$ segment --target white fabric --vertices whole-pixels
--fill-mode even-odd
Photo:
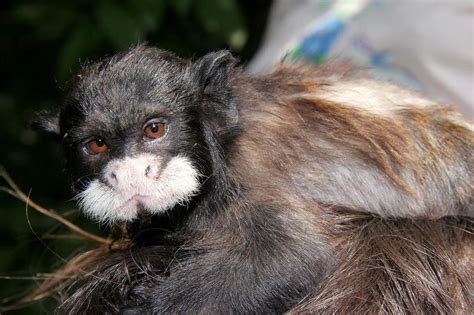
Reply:
[[[324,58],[350,59],[354,64],[365,68],[369,67],[374,77],[391,81],[418,91],[437,101],[456,106],[468,117],[474,118],[474,2],[466,0],[343,0],[336,1],[318,0],[289,1],[277,0],[272,10],[268,27],[262,46],[248,67],[248,72],[259,73],[268,71],[294,48],[301,44],[307,35],[318,31],[317,27],[324,27],[324,20],[332,17],[341,23],[342,28],[332,39]]]

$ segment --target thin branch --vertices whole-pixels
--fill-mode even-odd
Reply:
[[[0,165],[0,175],[8,184],[10,188],[6,187],[0,186],[0,190],[9,194],[30,206],[39,212],[51,218],[60,222],[83,237],[92,241],[108,245],[112,244],[113,240],[101,237],[88,232],[82,229],[68,220],[58,214],[39,205],[28,197],[17,185],[9,175],[6,171],[4,167]]]
[[[72,234],[45,234],[40,236],[43,239],[61,239],[78,240],[84,240],[84,238],[82,235]]]

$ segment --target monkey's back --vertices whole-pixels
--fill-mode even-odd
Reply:
[[[282,67],[265,77],[244,81],[237,80],[235,87],[240,100],[240,124],[241,132],[232,154],[232,163],[257,203],[306,208],[318,204],[335,206],[393,217],[418,217],[437,218],[447,215],[474,215],[473,197],[474,193],[473,177],[474,167],[474,127],[455,111],[427,100],[413,93],[389,84],[341,76],[320,78],[313,68],[295,67]]]

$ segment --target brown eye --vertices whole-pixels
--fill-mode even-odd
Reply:
[[[144,130],[145,133],[148,138],[155,139],[160,137],[164,135],[165,131],[165,125],[164,123],[154,122],[147,125]]]
[[[97,138],[93,139],[87,143],[87,147],[90,152],[94,154],[97,154],[102,153],[108,150],[108,146],[105,143],[102,138]]]

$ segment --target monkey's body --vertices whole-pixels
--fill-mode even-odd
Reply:
[[[273,204],[278,208],[307,209],[310,213],[321,204],[347,208],[377,214],[383,217],[412,217],[437,218],[448,215],[474,215],[473,192],[473,126],[464,121],[458,113],[391,85],[374,81],[346,78],[342,76],[330,78],[318,77],[317,69],[282,67],[266,77],[254,79],[247,83],[237,82],[235,90],[239,101],[241,130],[233,150],[230,154],[230,163],[242,178],[241,182],[250,186],[249,190],[259,204]]]
[[[85,211],[100,221],[135,220],[135,246],[129,251],[113,253],[92,268],[96,276],[79,279],[77,292],[62,305],[65,311],[115,311],[125,308],[135,313],[267,314],[287,311],[309,297],[297,310],[342,311],[357,310],[361,312],[466,311],[472,307],[469,295],[472,283],[465,277],[472,269],[472,236],[467,231],[472,228],[473,204],[473,128],[456,113],[391,85],[341,76],[323,76],[325,71],[302,67],[282,67],[265,77],[249,77],[233,67],[233,59],[226,53],[209,54],[192,65],[161,51],[140,47],[125,54],[86,68],[71,90],[61,114],[61,129],[74,177],[81,178],[85,174],[100,173],[78,188]],[[154,115],[166,117],[167,133],[156,144],[142,143],[133,124],[143,125],[149,118],[140,118],[141,112],[156,108]],[[83,139],[92,125],[93,135],[108,135],[108,155],[78,157],[77,141],[66,139]],[[140,182],[134,176],[144,176],[143,182],[157,181],[162,187],[156,200],[148,196],[148,189],[141,197]],[[130,195],[124,206],[120,207],[101,196],[120,189]],[[435,282],[424,285],[422,280],[409,286],[418,272]],[[175,187],[169,164],[181,177]],[[108,205],[118,212],[104,212],[97,205]],[[370,238],[382,238],[395,246],[374,242]],[[148,223],[140,211],[151,213],[154,218]],[[349,280],[366,288],[348,289]],[[130,199],[138,204],[136,209],[128,207]],[[408,260],[407,265],[399,263],[404,254]],[[159,182],[164,177],[173,185]],[[406,245],[397,237],[407,237]],[[463,261],[458,267],[451,260]],[[128,187],[120,186],[126,178]],[[101,280],[108,277],[114,284]]]

